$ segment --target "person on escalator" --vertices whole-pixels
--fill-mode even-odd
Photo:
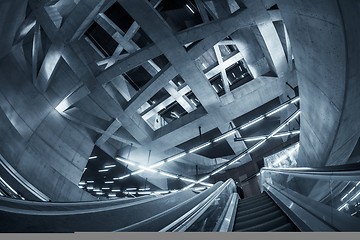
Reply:
[[[236,185],[237,192],[239,195],[240,199],[244,199],[244,192],[240,184],[240,183],[237,182]]]

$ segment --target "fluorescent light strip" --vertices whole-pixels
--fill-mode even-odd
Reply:
[[[78,186],[79,185],[86,185],[86,183],[84,182],[79,182]]]
[[[94,183],[94,181],[93,180],[90,180],[86,181],[86,183]]]
[[[121,190],[117,189],[114,189],[110,191],[114,192],[121,192]]]
[[[297,97],[293,99],[293,101],[292,99],[290,103],[293,104],[291,103],[295,103],[299,101],[300,99],[300,97]]]
[[[182,190],[185,190],[190,188],[194,186],[196,184],[194,183],[192,184],[191,184],[183,188]]]
[[[88,160],[95,159],[97,158],[97,156],[92,156],[88,158],[90,159]]]
[[[266,114],[266,117],[268,117],[284,109],[289,106],[289,103],[286,104],[275,109]]]
[[[188,179],[190,178],[180,177],[180,181],[181,180],[188,182],[195,183],[196,181],[197,180]]]
[[[180,158],[186,155],[186,152],[182,152],[184,153],[181,153],[167,159],[166,162],[170,162]]]
[[[261,140],[266,139],[266,136],[259,136],[257,137],[250,137],[242,139],[245,141],[257,141]]]
[[[141,188],[137,190],[141,191],[146,191],[151,189],[149,188]]]
[[[112,193],[108,194],[109,197],[116,197],[116,194],[110,194]]]
[[[226,166],[224,166],[222,167],[217,170],[216,170],[209,175],[214,175],[222,171],[228,167]]]
[[[144,172],[144,170],[142,169],[135,171],[130,174],[130,175],[134,175]]]
[[[211,143],[212,142],[208,142],[206,143],[201,145],[197,147],[193,148],[188,152],[191,153],[192,153],[204,148],[210,145]]]
[[[85,187],[83,186],[77,186],[82,189]]]
[[[163,172],[160,172],[161,175],[173,178],[178,178],[178,176],[171,174]]]
[[[343,201],[348,195],[348,193],[344,195],[340,200]]]
[[[356,187],[354,187],[347,193],[349,194],[354,191]]]
[[[137,190],[137,188],[127,188],[124,190],[128,191]]]
[[[110,190],[110,188],[108,187],[103,187],[100,189],[105,190]]]
[[[136,192],[140,195],[148,195],[152,193],[149,191],[145,191],[143,192]]]
[[[185,6],[194,14],[195,14],[194,10],[187,4]]]
[[[130,176],[130,174],[128,174],[121,177],[118,177],[119,181],[120,180],[124,179]]]
[[[125,192],[124,193],[124,194],[128,194],[135,195],[137,193],[133,191],[127,192],[129,191]]]
[[[155,168],[160,166],[166,163],[163,161],[156,163],[148,167],[151,168]]]
[[[298,112],[288,120],[287,124],[288,124],[298,116],[301,112],[299,109]]]
[[[100,169],[102,170],[98,170],[98,172],[108,172],[110,170],[108,169]]]
[[[111,184],[115,182],[113,181],[106,181],[103,183],[107,184]]]
[[[94,192],[101,192],[101,190],[99,189],[93,189]]]
[[[226,133],[223,135],[219,137],[214,139],[214,142],[217,142],[230,136],[236,133],[238,131],[236,130],[231,130],[230,132]]]
[[[199,183],[199,184],[210,187],[214,185],[214,184],[202,182]]]
[[[360,185],[360,180],[356,185],[356,186]]]
[[[118,158],[119,161],[120,159],[120,161],[132,166],[136,166],[138,165],[130,161],[124,159]]]
[[[250,153],[252,152],[266,142],[266,139],[260,141],[254,145],[249,149],[248,150],[247,152]]]
[[[104,166],[104,168],[112,168],[117,166],[115,165],[108,165]]]
[[[261,116],[251,121],[240,127],[241,131],[243,129],[249,128],[248,127],[253,125],[258,122],[264,119],[265,117],[263,116]]]
[[[355,199],[360,195],[360,191],[358,192],[351,198],[350,199],[349,201],[353,201]]]
[[[344,204],[337,209],[339,211],[340,211],[347,206],[349,205],[346,203]]]
[[[210,175],[208,175],[204,177],[197,181],[197,183],[198,183],[202,182],[207,179],[210,178]]]
[[[88,189],[86,190],[93,190],[94,188],[90,186],[86,188]]]
[[[167,191],[163,190],[165,191],[158,191],[152,192],[155,194],[166,194],[170,192],[169,190]]]
[[[96,192],[96,195],[104,195],[104,193],[100,192]]]
[[[146,171],[154,173],[158,172],[157,171],[153,169],[139,165],[139,168]]]

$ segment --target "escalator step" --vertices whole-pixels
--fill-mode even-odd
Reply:
[[[268,202],[272,201],[272,200],[268,198],[263,198],[265,199],[261,199],[253,202],[245,203],[243,203],[240,199],[238,206],[241,208],[254,207],[262,205]]]
[[[269,196],[268,195],[264,193],[265,194],[261,194],[247,198],[241,200],[241,202],[246,203],[248,203],[253,202],[257,200],[269,198]]]
[[[243,214],[241,211],[237,213],[236,217],[236,221],[244,221],[244,219],[250,218],[254,218],[270,213],[279,209],[278,206],[274,205],[272,206],[271,206],[262,210],[257,211],[255,212],[251,212],[247,214]]]
[[[288,220],[286,216],[281,216],[279,217],[274,219],[270,221],[253,226],[247,228],[239,229],[233,229],[236,231],[243,231],[256,232],[269,231],[285,224],[288,223]]]
[[[242,213],[239,215],[245,215],[256,212],[257,211],[259,211],[275,205],[276,206],[274,202],[268,202],[260,206],[254,207],[249,206],[245,208],[239,207],[238,206],[237,212],[238,212]]]
[[[294,224],[293,224],[289,222],[290,223],[287,223],[283,225],[270,230],[268,231],[273,232],[288,232],[297,231],[297,230]]]
[[[271,199],[267,196],[259,198],[257,198],[250,201],[243,200],[245,199],[240,200],[240,203],[244,205],[255,204],[261,202],[268,201]]]
[[[277,210],[264,215],[260,216],[256,218],[248,218],[242,221],[237,221],[234,227],[237,229],[242,229],[247,228],[252,226],[261,224],[262,223],[267,222],[280,217],[283,216],[283,212],[279,209]]]

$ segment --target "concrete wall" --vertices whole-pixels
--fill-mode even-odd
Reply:
[[[0,60],[0,152],[13,167],[25,178],[54,201],[70,201],[91,200],[95,198],[77,187],[83,171],[93,147],[93,140],[86,131],[65,120],[55,109],[56,105],[71,86],[67,84],[58,87],[57,94],[49,92],[43,96],[33,85],[30,72],[25,72],[13,55],[19,54],[19,49],[15,49]],[[59,79],[53,79],[54,82],[63,80],[59,75]]]
[[[359,68],[357,62],[359,55],[359,48],[358,43],[360,38],[359,29],[356,25],[359,21],[359,1],[314,0],[301,0],[293,1],[279,0],[278,5],[288,31],[293,50],[297,72],[301,102],[301,124],[299,164],[305,166],[318,166],[340,164],[345,163],[350,155],[358,139],[360,130],[359,112],[360,95],[359,82]]]

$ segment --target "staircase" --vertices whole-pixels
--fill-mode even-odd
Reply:
[[[276,232],[287,232],[300,231],[291,221],[285,214],[273,201],[265,192],[259,194],[259,195],[242,200],[239,201],[233,231],[250,232],[263,232],[267,231]]]

